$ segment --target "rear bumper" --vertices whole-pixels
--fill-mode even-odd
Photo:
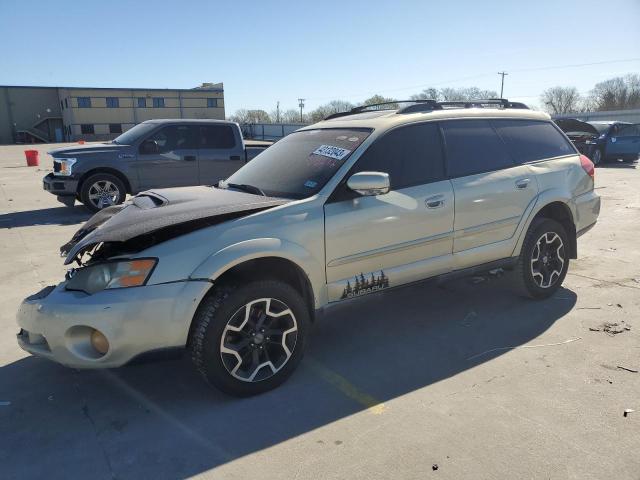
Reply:
[[[57,196],[76,196],[79,180],[71,177],[64,177],[56,176],[52,173],[50,173],[43,178],[43,189]]]
[[[600,197],[596,194],[594,190],[583,194],[575,198],[576,219],[574,219],[577,233],[581,235],[594,226],[600,213],[601,203]]]

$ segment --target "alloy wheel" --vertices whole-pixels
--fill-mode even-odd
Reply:
[[[533,279],[537,286],[541,288],[550,288],[557,282],[562,273],[565,262],[564,244],[560,236],[554,232],[546,232],[537,241],[532,252],[530,265]]]
[[[88,195],[90,202],[98,209],[102,209],[109,206],[117,204],[120,198],[120,192],[117,186],[109,180],[100,180],[91,185]]]
[[[220,344],[220,351],[222,362],[229,374],[242,381],[249,382],[257,382],[271,377],[283,368],[291,357],[296,345],[298,329],[296,319],[292,311],[286,304],[279,300],[271,298],[262,298],[251,301],[236,311],[227,324],[222,334]]]

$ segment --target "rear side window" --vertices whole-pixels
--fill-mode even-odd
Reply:
[[[234,132],[231,126],[225,125],[208,125],[201,127],[201,148],[218,149],[227,149],[235,147],[235,139]]]
[[[442,125],[446,146],[448,169],[449,176],[454,177],[465,176],[512,167],[513,163],[503,142],[486,120],[460,120],[443,122]]]
[[[405,126],[394,130],[377,140],[369,148],[358,161],[352,173],[367,171],[375,171],[389,173],[392,189],[399,189],[441,180],[445,178],[441,139],[437,124],[433,123],[422,124]]]
[[[570,143],[551,123],[538,121],[524,120],[508,120],[492,120],[491,123],[504,141],[509,151],[516,163],[523,163],[561,156],[575,154],[575,150]]]

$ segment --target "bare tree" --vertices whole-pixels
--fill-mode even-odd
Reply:
[[[384,97],[376,94],[366,100],[361,104],[365,106],[372,105],[373,105],[381,103],[393,102],[397,100],[393,98]],[[397,104],[396,104],[391,103],[387,108],[397,108]]]
[[[624,77],[616,77],[596,84],[589,96],[591,102],[596,110],[618,110],[636,108],[640,108],[640,75],[636,74],[631,74]]]
[[[441,97],[440,92],[435,88],[427,88],[418,94],[411,95],[410,98],[412,100],[427,100],[429,99],[438,101]]]
[[[300,121],[300,114],[299,110],[294,109],[290,109],[281,113],[281,122],[284,123],[299,123]]]
[[[345,112],[350,110],[355,107],[353,104],[347,101],[339,100],[334,100],[326,104],[320,106],[314,110],[309,114],[309,120],[313,123],[320,121],[330,115],[341,112]]]
[[[563,114],[577,112],[580,110],[582,99],[576,87],[565,87],[557,86],[548,89],[543,92],[541,96],[541,102],[546,110],[552,114]]]
[[[483,90],[476,87],[470,87],[450,88],[441,88],[439,94],[442,101],[465,101],[479,99],[497,98],[498,96],[497,92],[492,90]]]
[[[263,110],[255,110],[239,109],[233,115],[228,118],[231,120],[240,123],[271,123],[271,119],[267,112]]]

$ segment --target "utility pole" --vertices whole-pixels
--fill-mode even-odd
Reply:
[[[276,118],[276,123],[280,123],[280,111],[279,107],[280,103],[281,102],[277,101]]]
[[[300,123],[303,123],[303,111],[305,98],[299,98],[298,101],[299,101],[300,113]]]
[[[500,74],[502,78],[501,81],[501,85],[500,98],[503,98],[504,80],[505,75],[508,75],[508,73],[503,71],[504,72],[498,72],[499,76]]]

